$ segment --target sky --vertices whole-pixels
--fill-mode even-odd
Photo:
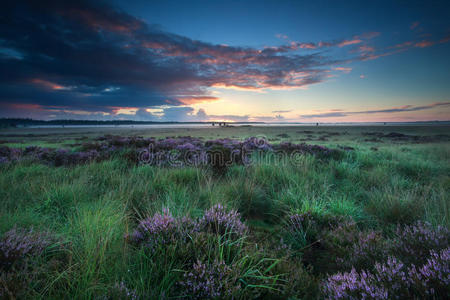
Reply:
[[[14,118],[99,120],[272,122],[396,122],[450,120],[450,1],[263,1],[206,1],[140,1],[124,0],[96,1],[28,1],[4,2],[0,14],[0,117]]]

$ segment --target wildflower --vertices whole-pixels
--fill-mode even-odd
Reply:
[[[185,272],[182,280],[180,280],[178,284],[183,290],[182,295],[194,299],[205,299],[228,298],[240,287],[236,283],[236,276],[233,271],[233,269],[222,261],[217,261],[217,260],[212,263],[208,264],[198,261],[192,265],[192,269]]]
[[[233,235],[240,236],[244,235],[247,229],[246,225],[240,220],[240,214],[235,210],[227,211],[222,204],[217,204],[205,211],[204,215],[199,221],[199,226],[204,230],[211,231],[220,235],[229,234]]]
[[[23,262],[26,258],[39,256],[51,243],[48,234],[34,232],[33,229],[25,230],[14,228],[2,235],[0,242],[0,270],[9,270],[14,264]]]

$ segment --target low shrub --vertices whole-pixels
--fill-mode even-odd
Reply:
[[[40,258],[57,240],[48,233],[35,232],[33,229],[27,230],[14,228],[4,234],[0,239],[0,299],[7,299],[26,298],[27,292],[33,288],[29,285],[32,281],[37,282],[46,276],[47,272],[58,264],[50,263],[42,265],[38,262]]]
[[[191,299],[220,299],[233,298],[233,296],[240,287],[238,280],[239,274],[231,267],[226,264],[222,261],[217,261],[217,260],[211,263],[204,263],[200,261],[194,263],[191,270],[184,273],[183,278],[178,283],[182,290],[182,296]]]
[[[137,296],[137,291],[129,288],[126,285],[122,280],[120,283],[115,283],[113,287],[109,289],[107,294],[100,298],[102,300],[135,300],[139,299],[138,294]]]
[[[163,214],[157,213],[152,216],[140,221],[137,228],[131,235],[126,237],[128,240],[136,245],[143,246],[151,252],[154,252],[156,248],[164,245],[176,243],[180,241],[184,242],[188,235],[198,231],[198,224],[188,217],[180,218],[176,218],[172,216],[168,209],[164,209],[162,213]]]
[[[411,263],[417,265],[423,264],[430,250],[439,251],[449,246],[450,232],[447,228],[439,226],[433,227],[430,223],[418,221],[415,224],[402,226],[398,224],[395,234],[395,238],[393,239],[391,252],[406,263]]]
[[[425,264],[418,269],[415,265],[406,265],[394,257],[389,257],[384,264],[376,263],[374,272],[363,270],[358,272],[353,268],[350,272],[344,273],[338,273],[327,278],[322,287],[324,295],[328,299],[439,299],[443,299],[448,298],[450,290],[449,286],[450,282],[450,248],[446,248],[440,252],[431,251]]]
[[[228,210],[221,204],[217,204],[205,211],[204,215],[199,221],[199,229],[205,231],[210,232],[221,235],[225,235],[238,238],[244,236],[247,231],[247,226],[242,222],[240,218],[240,214],[235,210]]]
[[[373,231],[360,231],[355,222],[349,221],[341,224],[334,229],[324,234],[322,241],[322,245],[326,252],[325,261],[328,261],[328,270],[349,270],[353,268],[357,270],[366,269],[371,269],[375,262],[385,257],[388,253],[387,248],[387,244],[381,233]]]
[[[48,234],[35,232],[33,229],[27,230],[14,228],[4,234],[0,240],[0,269],[3,271],[8,271],[19,264],[23,263],[26,259],[39,256],[51,245],[51,240]]]

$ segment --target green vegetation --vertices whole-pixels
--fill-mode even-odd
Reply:
[[[447,132],[447,127],[411,127],[402,128],[370,127],[361,128],[343,127],[311,128],[302,127],[272,128],[255,127],[204,129],[189,129],[188,134],[195,136],[216,137],[221,136],[238,137],[253,136],[263,132],[274,144],[278,141],[310,139],[306,142],[334,147],[342,146],[355,147],[338,159],[322,160],[306,153],[293,164],[278,165],[270,161],[247,166],[232,166],[220,177],[209,168],[161,168],[153,166],[137,166],[119,158],[70,167],[53,167],[25,161],[0,166],[0,235],[15,227],[52,232],[62,245],[51,255],[63,257],[64,262],[44,274],[39,279],[33,278],[18,298],[62,298],[85,299],[99,297],[133,296],[150,298],[182,296],[184,272],[190,270],[195,259],[202,260],[193,267],[215,274],[218,269],[226,273],[223,290],[235,294],[236,298],[303,299],[321,297],[320,283],[332,272],[351,270],[326,268],[320,251],[329,251],[326,244],[316,252],[310,251],[320,238],[321,227],[314,227],[314,234],[304,228],[293,236],[287,236],[286,229],[290,216],[311,214],[315,220],[336,220],[354,222],[358,232],[375,231],[389,243],[398,225],[414,225],[418,220],[450,228],[450,144],[446,138],[434,136]],[[238,212],[249,230],[237,239],[207,233],[189,236],[189,242],[162,246],[151,253],[128,242],[127,238],[137,227],[140,220],[168,210],[174,218],[202,218],[204,211],[219,203]],[[29,137],[25,133],[9,131],[0,136],[6,143],[45,144],[56,136],[43,134]],[[395,132],[411,135],[434,137],[430,140],[377,138],[381,141],[367,140],[367,132]],[[151,130],[142,129],[138,134],[149,136],[179,135],[168,129]],[[83,136],[94,137],[98,132],[77,131],[69,132],[67,139],[75,141]],[[244,291],[236,291],[233,283],[239,281]],[[185,135],[187,131],[182,129],[180,135]],[[61,138],[60,145],[67,142]]]

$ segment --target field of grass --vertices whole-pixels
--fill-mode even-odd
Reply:
[[[74,149],[100,135],[111,134],[125,136],[139,135],[149,137],[184,136],[202,137],[206,140],[226,137],[240,139],[252,136],[264,136],[272,144],[287,141],[320,145],[343,150],[339,158],[322,159],[308,153],[296,158],[295,163],[279,163],[264,160],[251,165],[232,165],[225,174],[217,175],[208,167],[173,168],[134,164],[118,156],[103,161],[71,166],[56,167],[37,162],[21,161],[0,165],[0,234],[6,235],[0,243],[0,252],[7,247],[6,233],[12,229],[33,230],[32,236],[36,241],[38,233],[46,232],[54,242],[43,251],[30,251],[28,256],[18,251],[13,265],[8,264],[8,254],[1,257],[4,271],[0,277],[0,298],[109,299],[231,298],[236,299],[303,299],[340,298],[324,287],[333,274],[365,270],[377,274],[376,263],[389,265],[388,257],[393,256],[405,263],[404,269],[413,264],[418,268],[426,264],[431,250],[448,255],[448,232],[450,221],[450,139],[448,126],[375,126],[263,127],[246,127],[171,129],[110,128],[8,129],[0,133],[0,146],[23,148],[33,145]],[[385,286],[391,298],[395,293],[405,299],[413,296],[443,298],[449,295],[448,285],[436,279],[433,284],[435,295],[430,295],[412,283],[397,289]],[[143,240],[134,238],[139,231],[140,221],[146,219],[155,226],[154,232]],[[446,268],[443,277],[448,276],[448,261],[440,260]],[[207,221],[208,214],[213,215],[213,221]]]

